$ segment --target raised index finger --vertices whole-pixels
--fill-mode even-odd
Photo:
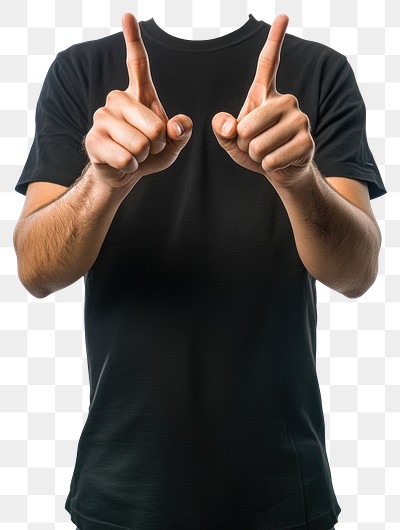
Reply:
[[[129,84],[128,91],[138,94],[140,88],[144,85],[153,85],[151,77],[147,52],[143,43],[140,32],[140,28],[136,18],[132,13],[124,13],[122,19],[122,25],[126,46],[126,61],[129,78]]]
[[[288,16],[284,14],[280,14],[275,19],[271,27],[266,41],[259,55],[257,69],[254,81],[263,85],[267,88],[270,88],[276,92],[276,77],[280,61],[280,54],[282,46],[289,20]]]

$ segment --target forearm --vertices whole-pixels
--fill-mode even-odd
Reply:
[[[73,283],[85,274],[95,261],[113,218],[126,193],[119,190],[110,191],[100,186],[92,175],[90,166],[86,173],[77,179],[65,194],[21,220],[15,230],[14,243],[18,261],[18,273],[21,281],[28,291],[36,297],[42,298]]]
[[[303,263],[312,276],[329,287],[349,297],[360,297],[375,281],[378,270],[378,259],[381,242],[381,236],[378,225],[363,211],[348,201],[329,185],[313,163],[310,178],[301,186],[290,188],[275,188],[284,203],[291,223],[298,252]]]

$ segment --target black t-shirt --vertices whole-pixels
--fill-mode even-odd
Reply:
[[[190,116],[194,124],[192,137],[173,165],[165,170],[142,178],[121,203],[94,264],[85,275],[84,323],[90,384],[90,409],[79,441],[75,467],[65,507],[80,530],[325,530],[336,523],[341,510],[334,492],[325,445],[325,427],[316,367],[316,283],[299,258],[287,212],[277,192],[264,176],[237,165],[217,142],[210,123],[214,114],[224,110],[237,117],[255,74],[258,57],[271,25],[250,15],[247,22],[234,32],[211,40],[189,41],[169,35],[151,19],[139,22],[148,54],[154,85],[169,118],[181,112]],[[37,106],[35,139],[15,191],[25,194],[28,181],[48,181],[70,186],[88,162],[81,141],[92,125],[93,112],[104,104],[108,91],[128,88],[124,37],[121,32],[103,38],[74,45],[57,54],[46,76]],[[371,199],[387,193],[367,142],[365,125],[366,109],[347,57],[330,47],[286,33],[277,78],[277,91],[297,96],[301,110],[308,115],[316,147],[315,160],[323,176],[343,176],[367,181]]]

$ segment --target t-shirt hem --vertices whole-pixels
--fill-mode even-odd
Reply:
[[[363,180],[369,183],[370,197],[371,199],[379,197],[387,193],[387,191],[383,183],[378,183],[375,177],[376,173],[372,166],[363,168],[355,164],[335,162],[333,163],[323,163],[319,164],[317,160],[315,161],[322,177],[339,176],[356,179],[357,180]]]
[[[54,175],[50,176],[45,175],[39,171],[32,171],[26,178],[19,181],[16,185],[14,189],[19,193],[26,195],[28,185],[33,182],[45,182],[58,184],[66,187],[70,187],[73,183],[81,175],[77,175],[71,176],[66,175],[55,177]]]
[[[321,514],[300,524],[289,526],[280,527],[262,526],[264,527],[254,526],[254,527],[246,525],[246,530],[328,530],[338,523],[338,516],[342,509],[336,500],[332,506],[327,510]],[[65,508],[71,516],[71,521],[81,530],[142,530],[137,527],[129,527],[118,525],[112,523],[94,520],[84,515],[75,508],[71,502],[67,502]]]

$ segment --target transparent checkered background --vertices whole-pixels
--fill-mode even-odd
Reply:
[[[83,323],[84,279],[43,299],[37,299],[29,294],[19,282],[12,234],[25,198],[14,190],[34,136],[34,118],[37,99],[46,73],[57,52],[75,43],[102,37],[120,31],[122,13],[132,11],[139,20],[153,19],[169,33],[187,39],[213,38],[230,32],[246,23],[249,13],[271,24],[278,13],[289,15],[288,33],[327,44],[346,55],[352,65],[367,108],[367,137],[389,193],[371,202],[383,236],[378,279],[365,295],[357,299],[349,299],[317,282],[318,304],[317,366],[325,413],[327,450],[335,489],[342,510],[335,530],[400,530],[400,201],[399,155],[400,149],[400,6],[398,0],[301,0],[260,1],[206,0],[181,1],[77,0],[12,0],[0,6],[0,419],[0,530],[75,530],[64,505],[75,462],[77,444],[89,407],[89,389]]]

